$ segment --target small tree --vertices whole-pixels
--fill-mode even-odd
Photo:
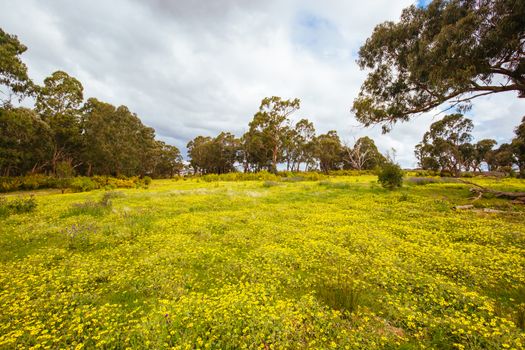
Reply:
[[[386,163],[382,168],[378,176],[378,180],[384,188],[392,190],[402,186],[403,177],[404,175],[402,170],[399,165],[392,163]]]

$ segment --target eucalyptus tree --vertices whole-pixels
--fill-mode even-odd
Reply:
[[[249,131],[244,139],[248,144],[246,148],[249,149],[249,157],[257,163],[257,168],[266,168],[273,172],[277,171],[277,164],[282,161],[287,138],[289,136],[290,124],[289,116],[300,108],[300,100],[296,98],[294,99],[284,100],[280,97],[275,96],[262,99],[259,110],[254,116],[249,125]],[[268,162],[268,155],[270,158]]]
[[[315,162],[315,129],[313,123],[306,119],[302,119],[297,122],[293,128],[289,128],[288,133],[288,137],[286,138],[285,157],[287,164],[287,170],[299,171],[304,162],[306,170]]]
[[[316,152],[319,163],[320,170],[324,172],[340,169],[342,164],[342,159],[343,147],[341,143],[340,139],[336,131],[332,130],[324,134],[319,135],[316,139]]]
[[[51,161],[51,167],[54,174],[58,162],[68,162],[74,167],[80,165],[79,155],[81,146],[81,129],[80,122],[83,99],[83,85],[75,78],[62,71],[57,71],[44,80],[44,86],[38,88],[35,105],[35,110],[50,127],[53,133],[53,155]]]
[[[182,157],[180,151],[177,147],[167,144],[162,141],[156,141],[156,145],[154,159],[154,166],[152,172],[152,176],[159,178],[173,177],[181,172],[183,168]]]
[[[515,157],[515,161],[519,169],[521,178],[525,178],[525,115],[520,124],[516,127],[515,132],[516,136],[512,141],[512,145]]]
[[[429,131],[425,133],[422,142],[416,146],[416,155],[421,167],[426,169],[441,170],[451,173],[458,176],[462,168],[463,162],[461,148],[471,141],[472,137],[470,133],[473,129],[473,125],[472,121],[460,114],[450,114],[432,124]]]
[[[27,67],[22,61],[20,57],[27,49],[18,39],[15,35],[11,35],[0,28],[0,102],[3,107],[7,107],[11,106],[12,97],[15,96],[21,98],[33,92],[33,84],[27,73]]]
[[[407,121],[414,116],[440,106],[446,102],[450,103],[449,108],[457,107],[461,112],[471,107],[471,100],[480,96],[509,91],[516,92],[519,98],[525,98],[525,2],[521,0],[502,0],[480,1],[458,0],[434,0],[425,7],[413,5],[403,10],[400,20],[395,23],[390,21],[377,25],[365,44],[360,48],[358,62],[361,68],[371,70],[353,104],[353,110],[358,120],[365,125],[382,124],[384,131],[388,131],[396,121]]]
[[[91,97],[86,103],[83,109],[82,120],[82,131],[84,146],[83,158],[86,163],[88,175],[96,174],[111,175],[145,175],[151,173],[155,164],[155,153],[157,146],[153,129],[143,125],[140,119],[125,106],[116,107],[112,105]]]
[[[359,170],[370,170],[380,166],[386,162],[386,158],[379,152],[375,143],[371,138],[365,136],[358,139],[352,148],[348,145],[343,147],[344,161],[348,166],[349,168]]]
[[[33,110],[25,108],[12,108],[6,109],[0,108],[0,176],[4,176],[23,175],[29,172],[33,173],[42,171],[47,166],[52,154],[52,133],[49,127]]]

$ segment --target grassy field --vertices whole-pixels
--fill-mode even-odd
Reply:
[[[36,193],[37,211],[0,218],[0,348],[58,348],[157,349],[161,348],[194,349],[283,348],[384,349],[524,349],[525,340],[525,209],[500,199],[482,199],[474,202],[477,208],[491,207],[503,212],[486,213],[481,210],[454,211],[453,205],[470,203],[468,186],[454,183],[409,185],[392,193],[379,187],[374,176],[337,177],[321,182],[246,182],[154,181],[148,189],[120,190],[107,195],[104,191],[64,194],[46,191]],[[493,188],[525,191],[525,180],[477,180]]]

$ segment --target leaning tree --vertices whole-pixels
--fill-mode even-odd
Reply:
[[[509,91],[515,91],[520,98],[525,98],[525,0],[435,0],[425,7],[411,6],[403,10],[399,23],[385,22],[376,26],[372,35],[360,49],[358,63],[362,69],[371,70],[352,106],[357,120],[365,125],[382,124],[384,132],[388,131],[396,121],[407,121],[412,117],[445,104],[449,108],[457,108],[460,112],[470,108],[472,99],[480,96]]]

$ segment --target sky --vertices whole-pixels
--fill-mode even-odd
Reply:
[[[29,49],[21,57],[28,67],[30,77],[39,84],[56,70],[64,71],[82,81],[85,98],[94,97],[117,106],[126,105],[141,118],[144,124],[155,128],[157,137],[180,148],[184,155],[187,142],[198,135],[213,136],[224,130],[240,136],[245,132],[262,99],[268,96],[301,99],[301,109],[292,116],[293,122],[305,117],[314,122],[318,133],[336,130],[344,142],[351,144],[361,136],[371,136],[383,153],[395,147],[396,161],[405,167],[415,167],[414,146],[420,141],[432,122],[443,116],[433,112],[396,125],[390,133],[383,135],[380,126],[365,128],[356,121],[350,108],[368,72],[360,70],[356,63],[357,53],[376,25],[387,20],[397,20],[403,8],[415,4],[423,7],[429,0],[376,0],[366,1],[326,0],[215,0],[211,1],[171,0],[75,0],[0,0],[0,27],[19,38]],[[513,136],[513,130],[525,114],[525,100],[510,92],[474,100],[474,107],[468,114],[475,124],[474,139],[491,138],[507,143]]]

